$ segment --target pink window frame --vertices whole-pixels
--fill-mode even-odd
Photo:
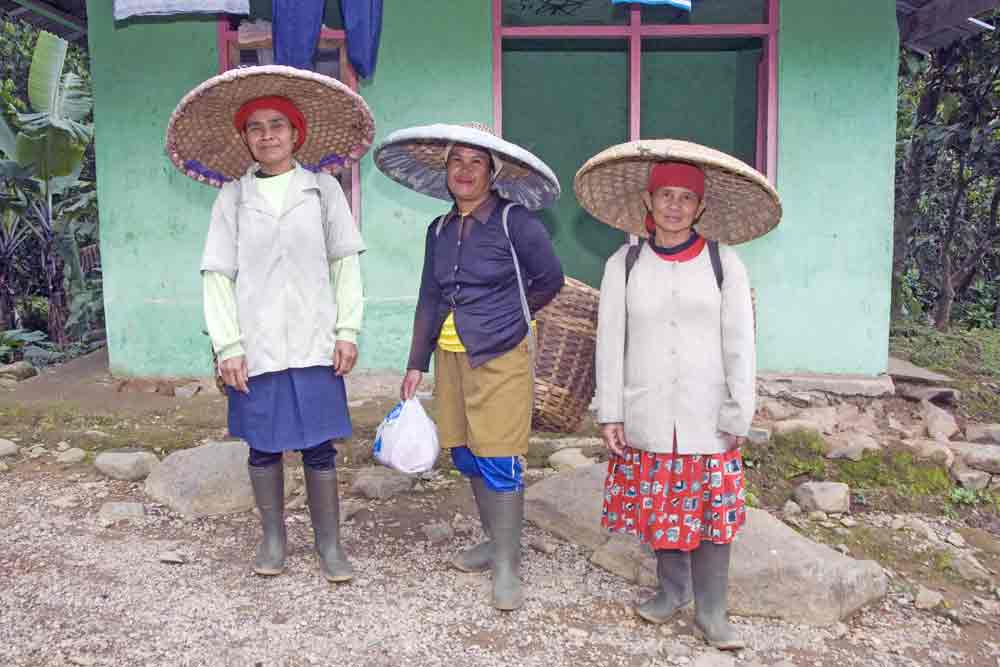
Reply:
[[[628,25],[614,26],[503,26],[503,0],[492,0],[493,92],[493,122],[497,132],[502,133],[502,67],[503,39],[508,38],[553,38],[626,39],[629,44],[629,128],[630,141],[640,139],[641,59],[641,43],[643,38],[664,38],[757,37],[763,41],[763,53],[758,69],[758,86],[756,168],[767,176],[772,185],[776,180],[777,157],[778,95],[777,83],[778,73],[779,0],[767,0],[765,23],[753,24],[653,25],[641,23],[641,8],[639,4],[630,4]]]
[[[218,69],[220,73],[224,72],[236,66],[229,61],[230,44],[238,42],[238,31],[230,28],[229,21],[224,18],[217,21]],[[359,226],[361,222],[361,208],[360,173],[359,165],[356,161],[351,167],[351,208],[356,221]],[[358,86],[358,78],[356,72],[350,62],[345,60],[346,64],[342,81],[352,90],[357,92]],[[347,40],[345,31],[341,29],[333,29],[322,27],[319,39],[335,39],[343,41],[346,47]]]

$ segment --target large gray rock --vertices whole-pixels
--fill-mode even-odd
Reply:
[[[529,467],[541,467],[546,465],[553,454],[560,451],[573,448],[580,449],[584,456],[594,457],[599,455],[606,450],[601,439],[594,437],[541,438],[533,436],[529,441],[528,452],[526,456]]]
[[[964,488],[977,491],[984,490],[989,486],[991,479],[991,475],[987,472],[971,468],[961,459],[956,459],[950,469],[951,476],[958,484]]]
[[[149,497],[187,518],[193,518],[246,511],[254,506],[254,500],[247,470],[247,445],[238,441],[211,442],[194,448],[176,451],[167,456],[153,471],[146,480],[145,491]],[[291,475],[292,466],[285,465],[285,492],[286,498],[297,487]]]
[[[921,402],[921,408],[924,422],[927,433],[932,439],[946,441],[959,432],[959,427],[954,417],[946,411],[930,402],[925,400]]]
[[[73,464],[85,461],[88,453],[84,450],[79,448],[70,448],[58,454],[56,458],[57,462],[67,464]]]
[[[145,478],[159,465],[159,459],[150,452],[138,450],[134,451],[122,451],[104,451],[95,458],[94,466],[103,474],[114,479],[129,481],[137,481]]]
[[[1000,424],[988,424],[968,423],[965,429],[966,439],[971,442],[1000,444]]]
[[[560,450],[552,454],[548,460],[549,466],[558,471],[569,470],[587,466],[595,462],[593,459],[583,455],[582,451],[578,448],[570,448]]]
[[[11,440],[0,438],[0,458],[5,457],[16,456],[19,452],[19,446]]]
[[[391,469],[379,466],[365,469],[358,472],[351,487],[351,492],[362,495],[370,499],[387,499],[412,489],[416,482],[416,478]]]
[[[913,452],[917,459],[931,461],[940,464],[945,467],[950,468],[954,462],[955,458],[955,452],[947,443],[943,441],[919,438],[910,440],[902,440],[901,444],[909,449]]]
[[[794,499],[805,511],[820,511],[830,513],[846,513],[850,511],[850,490],[847,484],[836,482],[806,482],[795,488]]]
[[[730,611],[738,615],[773,617],[810,625],[831,625],[850,615],[863,606],[884,596],[888,586],[881,566],[871,561],[858,561],[842,555],[799,534],[764,511],[749,508],[747,524],[734,546],[730,580]],[[611,535],[600,527],[603,485],[607,465],[595,465],[552,476],[531,486],[526,493],[526,511],[528,520],[564,539],[593,550],[592,562],[634,582],[650,586],[655,580],[655,560],[651,551],[633,539]]]
[[[0,378],[8,378],[20,381],[34,377],[39,372],[27,361],[19,361],[12,364],[0,365]]]
[[[994,474],[1000,474],[1000,446],[996,445],[978,445],[968,450],[964,457],[964,461],[969,467]]]
[[[829,437],[826,441],[827,445],[825,456],[830,459],[849,459],[853,461],[861,461],[866,452],[879,452],[882,448],[879,442],[869,435],[862,433],[851,432]]]
[[[785,435],[797,431],[805,431],[820,434],[824,428],[817,422],[799,417],[790,419],[784,420],[774,423],[772,427],[773,433],[777,435]]]
[[[837,408],[831,406],[810,408],[800,412],[796,419],[803,420],[814,423],[823,434],[833,434],[837,428],[838,419]]]

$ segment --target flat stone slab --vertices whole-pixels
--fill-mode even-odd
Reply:
[[[833,625],[886,594],[887,581],[881,567],[873,561],[858,561],[808,539],[762,510],[748,509],[748,523],[734,545],[729,594],[730,611],[738,615],[771,617],[809,625]],[[603,484],[607,464],[596,464],[591,466],[553,475],[529,488],[526,493],[526,513],[528,520],[562,538],[593,550],[592,562],[632,582],[648,585],[655,583],[655,559],[651,551],[634,539],[610,534],[600,527]]]
[[[156,466],[146,480],[145,493],[155,501],[167,506],[187,519],[245,511],[254,507],[254,499],[247,469],[247,445],[239,441],[220,442],[210,442],[200,446],[171,453]],[[286,498],[297,487],[291,475],[292,466],[285,464],[284,469]]]
[[[888,358],[888,372],[893,380],[908,382],[913,382],[929,384],[948,384],[954,381],[948,376],[918,366],[908,361],[891,356]]]
[[[769,374],[758,375],[758,386],[761,396],[780,397],[786,394],[816,391],[843,396],[883,397],[894,394],[894,383],[889,375],[868,376],[864,375],[830,374]]]

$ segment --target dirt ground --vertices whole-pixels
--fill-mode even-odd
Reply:
[[[119,392],[121,383],[107,374],[104,354],[97,353],[45,372],[0,396],[0,436],[26,447],[39,443],[54,453],[60,442],[87,450],[88,459],[79,464],[61,465],[51,456],[5,458],[9,470],[0,474],[0,665],[267,665],[624,665],[813,665],[819,667],[902,665],[1000,665],[1000,604],[992,586],[971,586],[934,568],[934,555],[902,533],[884,542],[817,527],[802,530],[832,544],[843,541],[853,556],[891,559],[890,594],[883,600],[833,628],[814,628],[764,619],[735,618],[751,647],[730,658],[707,648],[692,633],[690,614],[660,629],[638,622],[630,607],[651,593],[591,565],[587,551],[526,526],[523,570],[527,597],[524,609],[506,615],[489,607],[489,576],[461,574],[446,565],[453,552],[480,537],[468,486],[445,465],[420,483],[413,492],[384,501],[363,500],[361,509],[343,524],[344,542],[359,575],[350,585],[330,586],[321,579],[312,550],[308,514],[294,497],[288,515],[290,550],[287,573],[275,578],[258,578],[248,571],[259,529],[253,512],[188,522],[145,497],[141,484],[105,479],[91,464],[96,451],[123,446],[147,448],[161,455],[225,435],[224,399],[208,386],[189,399],[152,392],[157,387],[138,384]],[[356,436],[340,448],[342,494],[360,469],[376,425],[394,401],[398,377],[357,374],[348,383]],[[96,519],[101,504],[116,500],[146,503],[145,519],[104,527]],[[1000,548],[995,535],[956,524],[969,541],[980,540],[986,567],[1000,569]],[[925,612],[912,604],[917,584],[928,585],[945,595],[945,607]],[[868,534],[879,535],[889,515],[875,511],[856,517]],[[454,538],[429,541],[423,527],[444,522],[454,527]],[[527,474],[529,484],[552,472],[534,467]]]

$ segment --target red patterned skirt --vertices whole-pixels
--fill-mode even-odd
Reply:
[[[702,455],[680,455],[648,452],[626,447],[624,457],[611,456],[605,483],[602,517],[602,526],[612,532],[635,535],[655,550],[666,549],[689,551],[697,548],[703,539],[718,544],[730,544],[746,520],[743,462],[738,448],[722,454]]]

